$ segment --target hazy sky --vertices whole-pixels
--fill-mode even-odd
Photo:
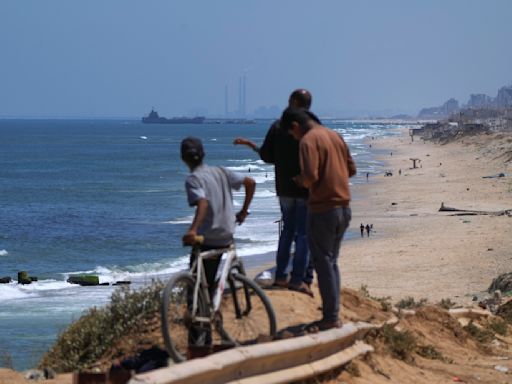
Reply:
[[[153,106],[164,116],[200,113],[224,115],[224,90],[228,86],[230,112],[238,108],[238,82],[241,75],[246,74],[247,109],[249,113],[261,106],[285,106],[290,91],[298,87],[308,88],[314,94],[313,109],[323,115],[342,116],[372,113],[417,113],[421,107],[439,105],[452,96],[465,103],[471,93],[486,93],[494,97],[499,87],[512,83],[512,1],[429,0],[319,1],[291,0],[137,0],[0,0],[0,116],[141,117]]]

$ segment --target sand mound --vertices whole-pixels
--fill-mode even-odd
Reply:
[[[366,336],[366,342],[374,346],[376,351],[320,378],[315,378],[315,382],[337,383],[341,382],[348,383],[438,383],[454,381],[488,383],[507,382],[508,374],[497,370],[495,366],[504,366],[512,370],[512,349],[512,339],[495,334],[491,325],[497,320],[485,318],[473,321],[470,325],[472,329],[463,328],[463,324],[468,324],[469,319],[458,320],[451,316],[448,311],[437,306],[426,306],[416,309],[414,314],[395,313],[379,301],[369,298],[367,292],[344,288],[342,292],[342,301],[343,305],[341,313],[343,321],[365,321],[380,325],[393,320],[397,323],[393,326],[387,326]],[[321,300],[315,287],[315,298],[303,294],[286,290],[267,290],[277,315],[278,327],[283,329],[319,319],[321,315]],[[159,317],[156,313],[153,320],[144,323],[133,333],[123,338],[94,366],[103,370],[110,368],[111,364],[120,359],[133,356],[140,352],[153,346],[164,347],[160,331]],[[0,382],[7,384],[27,382],[21,374],[8,370],[0,370]],[[71,383],[71,375],[59,375],[58,384]],[[501,329],[501,333],[508,330],[509,326],[505,325]],[[482,334],[488,335],[481,339]]]

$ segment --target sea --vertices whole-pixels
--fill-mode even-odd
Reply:
[[[260,160],[257,154],[246,147],[233,145],[234,137],[245,137],[261,144],[272,121],[258,121],[254,124],[232,124],[221,121],[179,125],[144,124],[137,120],[46,120],[0,120],[0,277],[11,276],[12,283],[0,284],[0,365],[22,370],[34,367],[63,330],[89,308],[107,304],[115,287],[112,282],[130,280],[134,289],[157,279],[164,280],[174,273],[187,267],[189,249],[182,247],[181,239],[193,217],[194,209],[188,206],[184,189],[184,181],[189,171],[179,156],[180,141],[186,136],[196,136],[203,140],[206,154],[205,162],[210,165],[220,165],[254,178],[258,185],[249,216],[243,225],[237,227],[235,238],[238,252],[252,266],[263,261],[262,255],[267,255],[267,261],[272,262],[278,238],[279,207],[275,192],[273,166]],[[383,164],[377,160],[378,152],[370,147],[371,140],[398,134],[397,128],[405,126],[395,123],[386,123],[327,120],[323,122],[344,136],[358,167],[358,175],[351,179],[352,184],[366,183],[366,172],[371,176],[382,172]],[[67,278],[74,274],[96,274],[105,286],[83,287],[67,283]],[[28,285],[17,284],[17,271],[26,271],[38,280]],[[235,205],[240,207],[244,196],[242,191],[234,193]],[[354,227],[348,230],[347,238],[355,237],[359,229]]]

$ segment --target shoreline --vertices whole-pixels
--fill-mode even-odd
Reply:
[[[482,178],[502,172],[510,174],[512,166],[500,157],[500,151],[510,147],[511,134],[480,135],[443,145],[420,141],[417,137],[413,143],[404,129],[401,135],[371,141],[372,147],[379,151],[378,160],[383,161],[386,168],[393,171],[393,176],[371,175],[368,184],[353,185],[352,191],[360,197],[352,201],[352,226],[358,226],[360,222],[373,224],[375,232],[368,238],[343,242],[339,261],[343,286],[358,289],[365,284],[373,296],[391,296],[394,301],[411,296],[416,299],[425,298],[434,303],[448,297],[462,305],[469,305],[474,297],[484,295],[492,280],[500,274],[512,271],[512,259],[508,251],[512,248],[512,238],[507,230],[511,223],[508,216],[450,216],[450,212],[437,212],[442,204],[461,209],[497,211],[512,208],[512,184],[509,177],[499,178]],[[411,158],[420,158],[419,168],[413,169]]]

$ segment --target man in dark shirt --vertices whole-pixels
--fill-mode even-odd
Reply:
[[[309,252],[306,231],[307,206],[308,190],[297,185],[292,179],[300,173],[298,143],[288,133],[280,129],[280,121],[276,120],[272,125],[266,135],[263,145],[259,147],[251,141],[243,138],[235,139],[234,144],[247,145],[258,153],[262,160],[275,165],[275,174],[276,192],[279,198],[283,226],[276,255],[276,272],[274,286],[284,287],[305,293],[312,296],[313,294],[310,288],[313,278],[313,267],[309,260]],[[310,93],[304,89],[297,89],[290,94],[289,101],[289,106],[310,109],[312,98]],[[295,251],[291,275],[289,282],[286,270],[289,263],[291,246],[295,240]]]

